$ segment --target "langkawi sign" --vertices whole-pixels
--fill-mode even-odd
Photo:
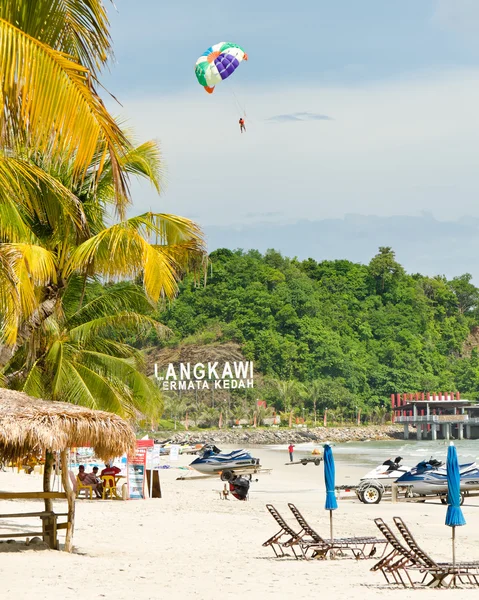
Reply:
[[[240,361],[238,362],[227,362],[221,363],[217,362],[199,363],[169,363],[165,374],[161,373],[156,363],[155,365],[155,377],[161,382],[161,386],[164,391],[219,389],[241,389],[254,387],[253,372],[253,361]]]

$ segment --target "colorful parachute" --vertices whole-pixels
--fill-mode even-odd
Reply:
[[[195,73],[199,83],[203,86],[208,93],[213,93],[215,85],[227,78],[237,69],[242,60],[248,60],[248,57],[244,50],[238,45],[226,42],[221,42],[209,48],[200,56],[196,62]]]

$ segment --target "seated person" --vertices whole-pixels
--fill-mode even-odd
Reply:
[[[84,465],[80,465],[79,468],[78,477],[82,484],[86,486],[91,486],[96,496],[97,497],[101,498],[101,493],[98,488],[99,488],[99,484],[98,484],[96,475],[92,472],[93,473],[86,473]]]
[[[101,472],[101,477],[108,475],[116,476],[117,475],[121,472],[121,469],[117,467],[112,465],[109,461],[105,463],[105,467]]]
[[[101,478],[99,477],[98,472],[99,468],[95,466],[92,470],[92,474],[97,484],[97,489],[102,495],[103,489],[103,482]]]

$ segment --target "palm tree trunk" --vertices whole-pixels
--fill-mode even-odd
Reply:
[[[16,343],[12,346],[0,346],[0,366],[4,366],[13,356],[17,349],[21,347],[30,337],[32,333],[42,325],[45,320],[53,314],[55,309],[58,298],[57,294],[49,298],[42,302],[34,312],[28,321],[23,324],[19,329]]]

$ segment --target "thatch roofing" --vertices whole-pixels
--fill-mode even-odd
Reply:
[[[96,456],[105,460],[120,456],[125,452],[133,450],[135,446],[135,435],[129,424],[115,414],[94,410],[66,403],[41,400],[16,391],[0,388],[0,457],[13,460],[20,458],[33,451],[43,450],[60,451],[71,447],[90,446],[94,448]]]

